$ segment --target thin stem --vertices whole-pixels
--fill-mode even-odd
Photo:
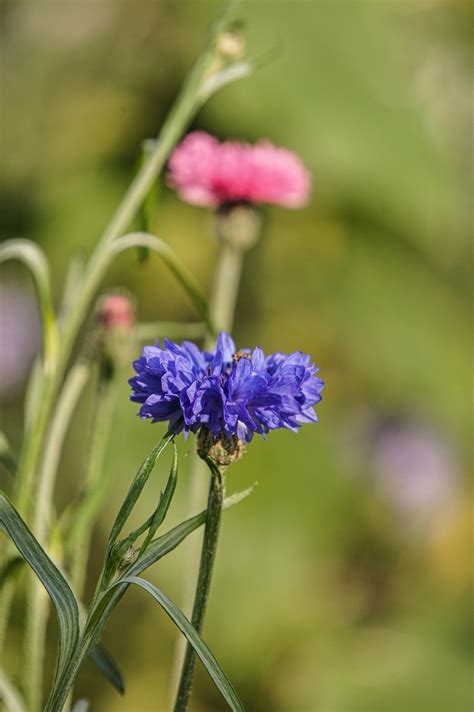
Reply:
[[[243,262],[243,253],[221,239],[219,254],[214,276],[213,286],[209,305],[211,317],[217,329],[229,332],[232,327]],[[186,566],[183,583],[182,608],[185,614],[189,615],[193,605],[194,595],[194,584],[196,573],[196,565],[199,555],[200,539],[197,535],[190,538],[185,547]],[[199,457],[195,456],[191,467],[189,495],[186,512],[191,513],[201,507],[205,497],[206,476],[207,470],[205,462]],[[184,660],[186,647],[186,639],[180,635],[176,641],[170,683],[170,700],[174,700]],[[211,350],[215,344],[214,338],[209,334],[204,343],[205,350]]]
[[[86,478],[85,487],[83,517],[79,516],[77,523],[73,530],[74,540],[71,556],[71,584],[77,596],[82,599],[84,590],[93,520],[98,504],[94,499],[94,506],[86,506],[91,502],[90,495],[98,489],[103,493],[104,488],[98,486],[104,476],[104,462],[112,421],[112,417],[116,401],[117,391],[117,378],[107,381],[101,381],[98,392]]]
[[[90,370],[88,364],[82,362],[77,364],[71,369],[58,402],[40,472],[33,525],[33,532],[43,547],[47,547],[47,536],[51,518],[54,487],[64,439],[77,402],[87,382]],[[49,600],[44,588],[34,575],[30,574],[27,598],[25,635],[25,678],[26,686],[25,693],[30,712],[41,709],[45,636],[49,609]]]
[[[242,268],[243,258],[243,252],[227,242],[221,242],[220,251],[215,273],[210,308],[213,321],[217,330],[231,331],[234,319],[235,306],[237,299]],[[212,339],[208,339],[208,347],[213,346],[214,340]]]
[[[212,467],[205,528],[201,558],[191,622],[195,629],[200,633],[203,625],[214,565],[224,499],[224,483],[222,474],[216,467]],[[173,712],[185,712],[191,692],[196,656],[194,649],[188,644],[186,648],[186,652],[175,704]]]
[[[20,513],[25,519],[31,499],[33,482],[51,410],[53,390],[53,381],[51,375],[44,375],[41,390],[39,394],[35,422],[25,440],[18,471],[14,481],[13,498]],[[15,581],[11,579],[4,584],[0,596],[0,655],[3,648],[11,606],[15,589]],[[6,545],[5,550],[5,561],[12,552],[13,545]]]

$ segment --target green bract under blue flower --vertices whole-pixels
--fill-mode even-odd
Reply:
[[[266,357],[261,349],[237,351],[231,337],[224,332],[219,335],[214,353],[201,351],[191,342],[183,342],[181,346],[165,339],[163,348],[158,344],[144,347],[142,355],[134,364],[136,374],[129,382],[133,390],[131,400],[142,404],[139,413],[142,418],[150,418],[153,422],[168,421],[171,428],[182,419],[182,430],[196,432],[206,425],[215,438],[235,436],[247,444],[256,432],[263,436],[271,430],[282,428],[296,430],[302,423],[318,421],[313,406],[320,401],[324,382],[315,374],[319,371],[308,356],[299,351],[288,355],[278,352]]]

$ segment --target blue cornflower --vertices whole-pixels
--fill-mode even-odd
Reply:
[[[278,352],[266,357],[261,349],[237,351],[231,337],[223,331],[218,338],[215,350],[211,353],[199,350],[194,344],[184,341],[181,347],[165,338],[163,350],[159,344],[145,347],[142,355],[134,364],[136,374],[129,382],[133,390],[132,400],[141,403],[140,418],[151,418],[153,422],[168,421],[170,428],[182,420],[179,430],[195,432],[203,429],[215,440],[224,439],[250,442],[255,432],[265,436],[270,430],[281,428],[296,430],[302,423],[318,421],[313,406],[320,401],[324,383],[316,374],[319,369],[300,351],[289,355]]]

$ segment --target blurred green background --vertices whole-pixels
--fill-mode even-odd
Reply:
[[[271,51],[271,60],[249,79],[225,89],[202,110],[193,125],[224,138],[235,137],[253,141],[263,137],[299,152],[314,175],[312,203],[302,211],[265,210],[265,235],[245,264],[234,333],[239,346],[261,345],[265,351],[302,349],[313,356],[326,383],[318,426],[273,434],[268,443],[256,439],[245,458],[229,474],[229,490],[242,489],[258,479],[255,495],[226,514],[204,635],[252,712],[467,712],[473,706],[470,660],[473,644],[470,589],[471,552],[470,435],[469,187],[471,182],[470,81],[473,11],[467,1],[258,0],[241,5],[250,54]],[[22,235],[41,243],[51,261],[58,301],[70,257],[89,253],[135,171],[141,140],[156,135],[220,3],[188,0],[70,2],[21,0],[2,4],[1,128],[2,166],[0,205],[3,238]],[[143,592],[131,590],[112,617],[104,639],[126,675],[127,694],[121,700],[91,665],[82,672],[77,692],[92,699],[92,711],[143,712],[167,709],[169,672],[176,633],[159,608]],[[2,427],[17,450],[21,442],[24,377],[38,341],[34,302],[24,270],[2,266],[3,340],[0,344],[0,412]],[[163,429],[139,421],[128,398],[126,369],[106,466],[113,475],[113,488],[95,531],[91,582],[99,564],[108,528],[135,470]],[[164,184],[160,185],[155,231],[173,246],[208,294],[217,251],[209,212],[183,204]],[[120,258],[103,287],[124,286],[136,295],[139,320],[191,320],[197,317],[179,287],[157,259],[142,264],[131,254]],[[79,406],[62,461],[57,502],[63,507],[81,484],[92,407],[89,388]],[[178,551],[150,572],[150,578],[178,601],[184,556]],[[199,668],[191,707],[194,712],[211,712],[226,709],[205,673]],[[184,516],[193,443],[182,444],[179,492],[171,520]],[[17,604],[7,664],[17,663],[23,611]],[[148,513],[163,483],[163,468],[148,486],[149,502],[141,502],[136,521]]]

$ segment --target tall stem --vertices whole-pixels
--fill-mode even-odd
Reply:
[[[54,487],[63,444],[70,420],[78,400],[87,382],[90,367],[85,363],[78,363],[71,370],[66,381],[51,425],[51,429],[40,472],[33,525],[33,532],[42,546],[47,548],[48,531],[51,518]],[[30,712],[34,712],[41,707],[45,635],[49,609],[49,600],[44,588],[34,575],[30,572],[28,586],[25,633],[25,675],[26,687],[25,692]]]
[[[233,322],[243,262],[243,252],[227,242],[221,240],[209,306],[210,314],[217,330],[231,331]],[[182,608],[185,614],[189,614],[193,605],[195,587],[196,565],[199,555],[200,537],[196,535],[189,538],[188,542],[184,545],[186,561],[182,598]],[[206,476],[207,470],[205,462],[199,457],[195,456],[193,462],[190,475],[189,496],[186,510],[188,514],[201,508],[205,498]],[[183,636],[179,636],[176,641],[170,681],[170,703],[174,700],[186,651],[186,641]],[[204,350],[211,350],[215,344],[214,338],[209,334],[204,341]]]
[[[202,104],[207,98],[202,92],[203,83],[214,60],[218,38],[221,32],[225,30],[234,13],[237,4],[236,0],[227,3],[220,17],[214,24],[206,47],[194,66],[161,130],[156,146],[135,177],[100,239],[89,261],[80,292],[76,296],[75,305],[65,319],[63,332],[60,338],[56,364],[44,373],[41,395],[33,429],[25,440],[13,498],[20,513],[27,520],[35,475],[37,471],[47,433],[49,419],[68,364],[71,352],[98,283],[98,271],[108,244],[125,232],[135,216],[152,185],[157,178],[174,146]],[[0,652],[2,648],[14,590],[13,584],[7,582],[0,596]]]
[[[202,629],[206,610],[216,553],[225,489],[222,474],[217,468],[212,468],[202,552],[191,621],[195,629],[200,633]],[[186,652],[174,708],[174,712],[185,712],[191,692],[196,655],[192,647],[188,644],[186,648]]]
[[[101,381],[99,385],[90,451],[85,485],[84,502],[88,504],[92,493],[96,491],[99,483],[103,478],[103,471],[105,456],[112,422],[112,417],[117,395],[117,382],[115,378],[113,380]],[[70,570],[72,587],[78,597],[82,599],[83,595],[89,554],[89,545],[92,534],[93,518],[96,512],[98,501],[96,505],[83,510],[83,515],[77,522],[78,526],[73,529],[74,539],[71,555],[71,566]]]

